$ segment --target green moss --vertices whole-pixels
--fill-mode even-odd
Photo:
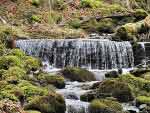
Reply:
[[[73,19],[75,20],[71,20],[69,23],[69,27],[70,26],[73,28],[77,29],[81,27],[80,20],[78,19]]]
[[[146,33],[149,27],[150,27],[149,23],[149,19],[148,18],[150,17],[147,17],[147,19],[142,20],[135,23],[128,23],[124,25],[123,25],[117,29],[116,34],[116,38],[119,38],[120,40],[127,41],[140,41],[140,39],[138,39],[137,35],[141,33]]]
[[[73,81],[77,81],[81,82],[88,81],[92,81],[96,80],[93,73],[85,69],[79,68],[74,68],[68,67],[62,70],[61,71],[61,72],[65,78],[67,78]]]
[[[101,83],[100,84],[98,88],[98,92],[96,93],[103,93],[112,95],[112,97],[116,98],[120,101],[124,102],[133,100],[134,98],[133,99],[133,94],[131,89],[128,84],[125,83],[127,82],[121,82],[117,80],[107,80]]]
[[[100,112],[105,113],[107,112],[108,113],[123,113],[122,109],[123,111],[121,104],[117,102],[109,100],[103,99],[105,100],[100,100],[96,99],[98,100],[93,100],[90,105],[90,109],[92,113],[102,113]]]
[[[31,0],[32,5],[37,6],[41,5],[40,4],[40,0]]]
[[[115,22],[111,19],[104,19],[99,22],[98,23],[97,27],[96,28],[98,32],[107,33],[113,33],[114,31]]]
[[[41,22],[41,17],[38,15],[32,15],[31,17],[31,21],[34,22]]]
[[[0,59],[0,69],[9,69],[7,68],[15,66],[22,67],[23,65],[21,59],[16,56],[10,55],[6,56],[1,56]]]
[[[61,96],[54,93],[52,93],[47,96],[38,96],[33,99],[30,103],[25,106],[25,109],[30,110],[30,109],[33,110],[37,110],[43,113],[65,113],[65,102],[63,98]]]
[[[120,76],[119,80],[128,84],[132,87],[132,89],[136,95],[140,95],[141,93],[145,93],[144,92],[148,94],[148,93],[150,90],[150,81],[144,79],[142,78],[132,76],[134,75],[129,74],[125,74],[125,75]]]
[[[11,55],[16,56],[20,58],[22,58],[26,55],[25,54],[22,50],[18,49],[12,49],[8,55]]]
[[[24,60],[24,65],[26,70],[29,71],[33,71],[39,69],[41,65],[41,61],[40,63],[39,59],[29,56],[25,56],[23,60]]]
[[[146,104],[150,105],[150,97],[143,96],[139,96],[136,98],[136,102],[139,104]]]
[[[47,88],[45,88],[38,86],[34,85],[27,81],[22,81],[22,82],[18,84],[18,87],[22,90],[23,90],[24,93],[27,98],[28,101],[32,100],[32,98],[34,98],[36,96],[41,96],[49,94],[48,93],[48,92]]]
[[[134,13],[134,17],[135,16],[137,20],[141,20],[148,16],[148,14],[145,10],[141,9],[136,9]]]
[[[5,72],[3,75],[3,78],[11,80],[13,80],[24,79],[22,78],[26,75],[26,71],[23,69],[19,67],[15,66],[13,67],[11,67],[6,71]]]
[[[49,85],[53,85],[57,88],[64,88],[65,86],[65,80],[62,76],[58,75],[53,75],[46,73],[41,73],[35,76],[35,77],[41,84],[42,85],[46,86]]]

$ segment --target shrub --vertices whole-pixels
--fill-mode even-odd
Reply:
[[[96,80],[93,73],[85,69],[79,68],[74,68],[68,67],[62,70],[61,71],[62,75],[66,78],[70,79],[72,81],[77,81],[81,82],[88,81],[92,81]]]

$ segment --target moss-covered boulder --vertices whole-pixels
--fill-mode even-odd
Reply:
[[[55,74],[57,75],[54,74],[44,73],[40,73],[37,75],[35,75],[35,78],[40,82],[38,83],[42,83],[40,84],[44,86],[51,85],[53,85],[57,88],[64,88],[65,86],[65,80],[63,76],[59,75]]]
[[[62,75],[66,78],[71,80],[72,81],[77,81],[81,82],[90,81],[95,81],[96,80],[94,74],[91,72],[85,69],[79,68],[74,68],[68,67],[62,70],[61,71]]]
[[[119,40],[128,41],[138,41],[141,39],[137,39],[137,35],[141,33],[146,33],[150,27],[149,17],[150,18],[148,15],[145,19],[135,23],[128,23],[122,26],[117,29],[116,34],[114,38],[114,40],[119,39]]]
[[[142,96],[138,96],[136,99],[136,101],[137,105],[144,104],[150,105],[150,97]]]
[[[148,15],[147,11],[146,11],[143,9],[135,9],[134,13],[133,14],[137,20],[141,20],[146,18]]]
[[[146,80],[143,78],[136,77],[130,74],[126,74],[121,76],[120,76],[119,80],[120,82],[124,82],[128,84],[129,86],[130,84],[130,88],[131,87],[133,92],[137,95],[138,95],[142,94],[143,96],[143,94],[148,95],[149,95],[150,89],[150,81],[148,80]]]
[[[90,105],[90,112],[93,113],[124,113],[122,107],[120,103],[110,100],[102,99],[104,100],[100,100],[96,99],[98,100],[93,100]]]
[[[117,100],[122,102],[126,102],[134,100],[134,96],[131,89],[129,85],[124,82],[121,82],[117,80],[106,80],[102,82],[97,86],[97,88],[89,93],[89,92],[84,94],[84,95],[81,96],[81,99],[85,101],[87,100],[90,101],[94,99],[95,98],[100,98],[100,99],[102,98],[113,97],[117,99]]]
[[[62,98],[63,97],[57,94],[52,93],[47,96],[39,96],[35,97],[32,101],[25,106],[25,109],[28,110],[37,110],[43,113],[65,113],[65,108],[66,108],[64,99]]]

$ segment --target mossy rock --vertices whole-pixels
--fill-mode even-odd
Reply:
[[[120,103],[119,103],[115,101],[108,100],[104,99],[100,100],[96,99],[97,100],[93,100],[90,105],[90,112],[93,113],[124,113],[123,110],[123,109]]]
[[[35,79],[36,77],[37,79],[41,84],[42,85],[46,86],[50,84],[51,85],[53,85],[57,88],[64,88],[65,86],[65,80],[62,76],[58,75],[51,74],[45,73],[41,73],[37,75],[35,75]]]
[[[37,110],[43,113],[65,113],[65,108],[66,108],[64,99],[63,98],[63,97],[57,94],[53,93],[52,93],[47,96],[38,96],[34,98],[33,99],[30,103],[28,103],[25,107],[26,110]]]
[[[85,69],[79,68],[74,68],[68,67],[62,70],[61,71],[62,75],[66,78],[71,80],[72,81],[77,81],[81,82],[90,81],[95,81],[96,80],[94,74],[91,72]]]
[[[114,38],[116,38],[123,41],[139,41],[141,40],[137,38],[137,35],[142,33],[146,33],[150,27],[150,23],[148,19],[149,19],[149,16],[148,16],[143,20],[139,21],[135,23],[128,23],[124,25],[123,25],[116,30],[116,33]]]
[[[118,101],[122,102],[126,102],[134,100],[134,96],[132,92],[132,90],[129,85],[124,82],[121,82],[117,80],[106,80],[100,83],[99,84],[96,89],[92,91],[89,93],[85,93],[85,94],[81,96],[81,99],[85,101],[87,100],[90,101],[96,98],[102,99],[101,98],[113,97],[117,99]]]
[[[146,94],[149,94],[150,90],[150,81],[148,80],[146,80],[143,78],[136,77],[131,74],[125,74],[121,76],[120,76],[119,80],[120,82],[124,82],[131,86],[132,90],[136,95],[140,95],[142,92],[142,95],[145,91]]]
[[[142,96],[138,96],[136,99],[136,101],[137,105],[144,104],[150,105],[150,97]]]
[[[125,102],[132,101],[134,98],[132,91],[129,85],[124,82],[124,83],[117,80],[107,80],[103,82],[99,85],[98,90],[98,92],[101,93],[111,94],[112,96],[113,97],[118,99],[118,101]]]
[[[21,59],[16,56],[10,55],[6,56],[1,56],[0,59],[0,69],[6,69],[6,70],[10,68],[8,67],[18,66],[19,67],[23,67],[23,63],[22,63]]]
[[[143,9],[136,9],[134,13],[134,15],[138,21],[139,20],[146,19],[144,18],[148,16],[147,10],[146,12],[144,9]]]
[[[27,72],[31,71],[35,71],[39,69],[41,65],[41,63],[39,59],[29,56],[25,56],[23,60],[24,60],[24,64],[25,68],[27,71]]]

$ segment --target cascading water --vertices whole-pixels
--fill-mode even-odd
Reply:
[[[28,40],[18,40],[17,43],[17,47],[21,48],[24,51],[29,55],[39,57],[44,61],[48,61],[51,66],[57,68],[62,68],[67,66],[76,67],[82,67],[90,69],[107,69],[124,68],[128,68],[133,66],[134,65],[134,61],[132,47],[130,43],[128,42],[118,42],[105,40],[93,39],[67,39],[53,40],[35,39],[33,39]]]
[[[83,67],[88,69],[94,73],[97,80],[100,81],[104,80],[105,76],[106,70],[110,69],[125,68],[133,67],[134,65],[134,60],[132,46],[129,42],[118,42],[106,40],[94,39],[69,39],[51,40],[45,39],[47,40],[41,39],[31,39],[29,40],[18,40],[17,43],[17,47],[18,47],[24,51],[29,55],[38,57],[42,59],[43,60],[43,64],[48,66],[49,67],[53,68],[52,70],[49,70],[49,68],[45,69],[44,71],[54,73],[57,69],[56,68],[63,68],[67,66],[76,67]],[[89,104],[91,103],[81,101],[80,96],[88,91],[91,91],[86,89],[96,82],[96,81],[80,83],[78,82],[74,82],[66,81],[66,87],[63,89],[57,89],[56,92],[61,94],[64,96],[66,103],[66,113],[89,113]],[[54,67],[56,70],[53,72]]]

